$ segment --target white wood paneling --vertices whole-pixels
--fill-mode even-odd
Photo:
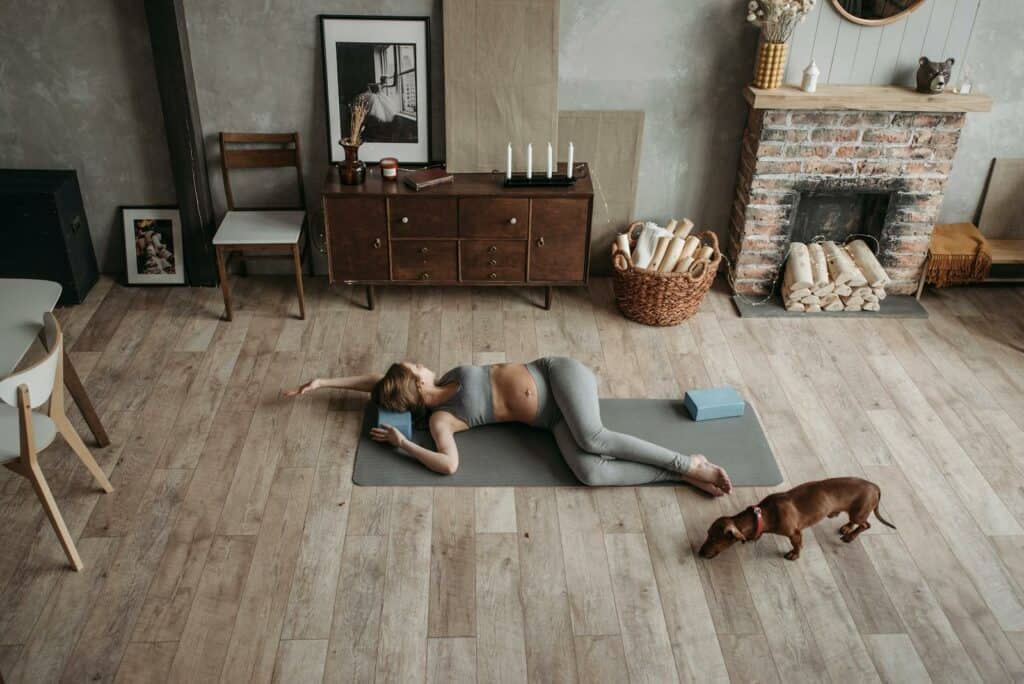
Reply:
[[[927,0],[926,5],[906,18],[882,27],[864,27],[845,20],[836,12],[830,0],[820,0],[805,22],[798,26],[790,47],[790,58],[786,74],[786,83],[799,83],[804,69],[813,57],[821,71],[821,82],[829,83],[878,84],[912,84],[918,60],[923,54],[936,61],[952,57],[957,61],[953,74],[953,82],[958,82],[980,0]]]

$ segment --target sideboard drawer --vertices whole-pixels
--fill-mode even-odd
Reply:
[[[456,281],[458,277],[458,251],[457,242],[453,240],[396,240],[392,242],[393,279],[399,281]]]
[[[525,282],[527,242],[515,240],[464,240],[462,243],[461,258],[462,281],[519,282]]]
[[[330,276],[332,281],[361,280],[384,281],[389,280],[387,223],[385,213],[385,203],[383,198],[348,198],[324,197],[325,222],[328,247]]]
[[[391,237],[415,238],[422,237],[454,237],[458,236],[457,201],[453,198],[390,198],[389,202],[391,229]]]
[[[530,208],[528,199],[467,198],[459,201],[459,233],[461,237],[502,238],[526,238],[528,234]]]
[[[563,198],[545,199],[534,200],[532,211],[530,258],[529,273],[531,282],[561,282],[584,281],[585,275],[589,217],[589,204],[588,200]]]

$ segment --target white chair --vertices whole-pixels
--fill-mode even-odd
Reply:
[[[105,492],[114,491],[107,478],[65,415],[63,396],[63,340],[59,326],[52,313],[45,313],[44,318],[43,342],[48,352],[41,361],[0,381],[0,464],[29,480],[47,515],[72,566],[79,571],[84,566],[38,463],[37,453],[50,445],[59,431]],[[49,407],[46,413],[34,411],[49,400]]]

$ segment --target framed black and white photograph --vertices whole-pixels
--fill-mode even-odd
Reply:
[[[362,135],[361,159],[370,163],[385,157],[395,157],[402,163],[416,164],[430,162],[429,58],[429,19],[425,17],[361,17],[320,15],[323,51],[330,157],[331,162],[341,162],[345,157],[340,141],[351,136],[350,107],[357,102],[364,103],[367,109]]]
[[[127,270],[127,282],[131,285],[155,285],[184,284],[185,280],[182,258],[182,236],[179,209],[166,207],[121,207],[125,238]]]

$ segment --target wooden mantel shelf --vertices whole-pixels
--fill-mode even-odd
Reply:
[[[895,86],[822,84],[815,93],[807,93],[793,85],[785,85],[779,88],[770,90],[759,89],[748,86],[744,89],[744,97],[753,109],[886,111],[943,112],[986,112],[991,110],[992,104],[991,98],[981,93],[962,95],[953,93],[931,94],[922,94],[909,87]]]

